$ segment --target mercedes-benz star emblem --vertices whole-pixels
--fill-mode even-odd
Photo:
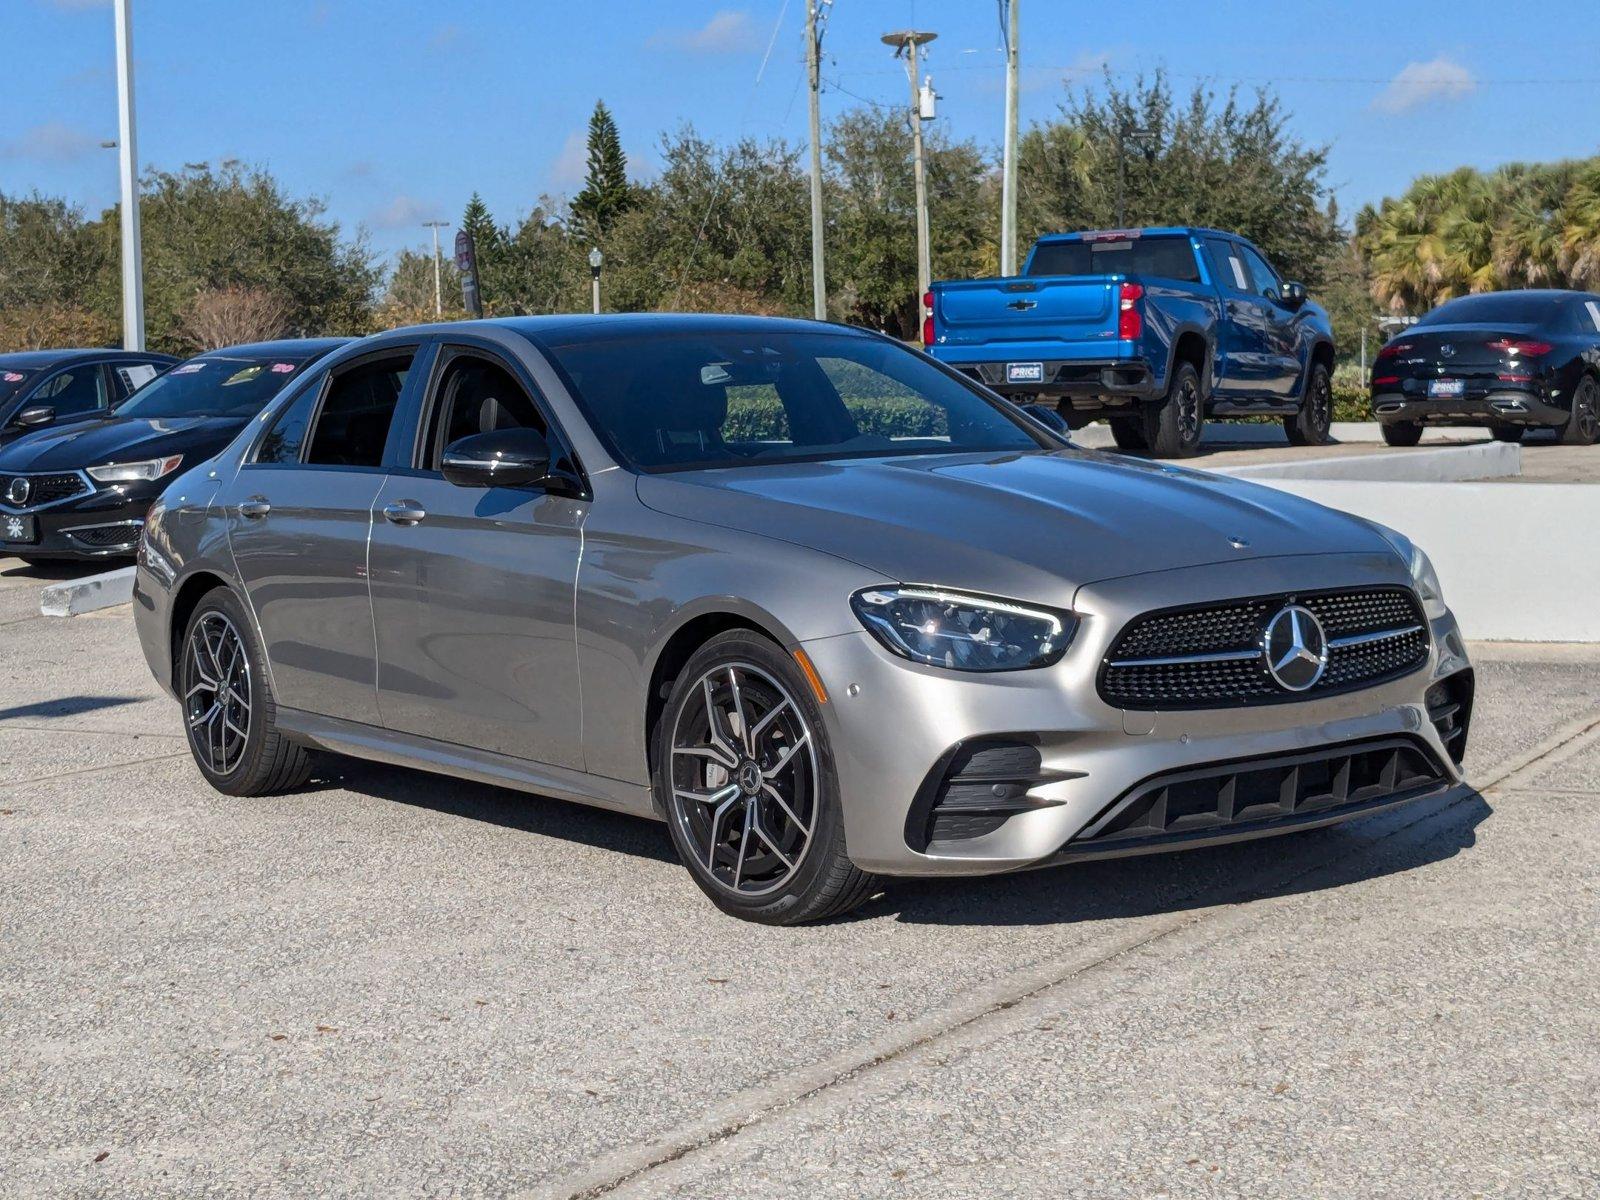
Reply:
[[[31,492],[31,482],[25,477],[14,477],[6,488],[6,500],[16,508],[25,505]]]
[[[1446,343],[1439,346],[1439,352],[1441,356],[1446,358],[1453,357],[1455,353],[1455,347],[1451,344]]]
[[[1269,673],[1286,690],[1300,692],[1308,690],[1321,679],[1328,663],[1328,647],[1325,633],[1316,616],[1300,605],[1288,605],[1275,614],[1267,624],[1261,643]]]

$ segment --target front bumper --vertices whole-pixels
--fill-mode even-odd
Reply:
[[[68,560],[125,559],[134,557],[146,515],[156,495],[152,484],[98,485],[81,472],[38,473],[40,479],[72,475],[79,478],[81,491],[73,495],[36,504],[13,505],[0,496],[0,554],[17,554],[31,559]]]
[[[831,698],[825,709],[839,778],[850,857],[865,870],[896,875],[970,875],[1019,870],[1060,861],[1240,840],[1343,820],[1386,805],[1365,799],[1402,803],[1464,786],[1457,762],[1465,737],[1446,742],[1431,718],[1426,697],[1432,684],[1470,671],[1459,630],[1449,614],[1430,623],[1432,646],[1423,667],[1385,684],[1317,699],[1247,708],[1134,713],[1107,705],[1096,693],[1095,674],[1116,633],[1131,616],[1170,605],[1284,591],[1410,583],[1394,556],[1329,555],[1200,567],[1091,585],[1081,589],[1073,605],[1083,618],[1074,643],[1061,663],[1041,670],[982,675],[927,669],[890,655],[865,631],[805,643]],[[1251,763],[1323,749],[1398,742],[1416,748],[1436,770],[1427,787],[1352,794],[1352,805],[1318,802],[1222,827],[1174,829],[1194,836],[1087,842],[1099,821],[1155,778],[1233,763]],[[976,746],[1020,755],[1019,745],[1029,753],[983,777],[1005,792],[1004,819],[957,830],[959,838],[928,837],[924,817],[929,783]]]

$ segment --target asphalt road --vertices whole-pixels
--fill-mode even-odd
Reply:
[[[663,829],[648,823],[443,778],[331,758],[299,794],[244,802],[212,794],[187,759],[174,706],[154,692],[124,609],[63,621],[35,617],[39,579],[0,559],[0,1193],[8,1197],[291,1196],[1594,1196],[1600,1189],[1600,656],[1591,648],[1479,647],[1480,697],[1469,769],[1482,794],[1267,843],[989,880],[898,884],[851,920],[790,931],[740,925],[711,910],[673,859]]]

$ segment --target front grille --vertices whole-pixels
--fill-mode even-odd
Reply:
[[[1426,620],[1415,594],[1407,588],[1383,587],[1267,596],[1153,612],[1134,619],[1122,631],[1102,665],[1097,685],[1102,699],[1114,706],[1139,710],[1172,710],[1269,704],[1323,696],[1378,684],[1416,670],[1426,661],[1430,643]],[[1269,671],[1261,643],[1269,620],[1290,603],[1305,607],[1319,620],[1328,645],[1328,662],[1319,680],[1309,689],[1294,692],[1280,685]]]
[[[1120,797],[1066,847],[1060,857],[1181,842],[1223,834],[1244,834],[1345,816],[1423,795],[1448,783],[1448,775],[1421,743],[1404,737],[1349,743],[1304,753],[1257,758],[1165,773],[1142,782]]]
[[[0,475],[0,501],[14,508],[32,508],[70,498],[91,490],[79,474],[71,472],[48,474],[26,475],[30,488],[27,500],[21,505],[12,505],[6,498],[15,475]]]

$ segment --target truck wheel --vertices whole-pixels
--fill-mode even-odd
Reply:
[[[1118,448],[1125,451],[1148,451],[1149,443],[1146,435],[1145,422],[1142,416],[1133,417],[1112,417],[1108,419],[1114,441]]]
[[[1559,432],[1560,442],[1567,445],[1591,445],[1600,439],[1600,385],[1593,376],[1585,375],[1572,398],[1571,416]]]
[[[1171,384],[1164,400],[1145,412],[1146,436],[1154,456],[1160,458],[1179,458],[1192,456],[1198,451],[1204,422],[1204,401],[1198,373],[1190,363],[1181,363],[1176,366]]]
[[[1412,447],[1418,445],[1424,428],[1420,422],[1399,421],[1381,424],[1381,433],[1386,444],[1393,447]]]
[[[1283,419],[1289,444],[1298,446],[1330,444],[1333,405],[1330,379],[1327,369],[1322,364],[1314,364],[1298,412]]]

